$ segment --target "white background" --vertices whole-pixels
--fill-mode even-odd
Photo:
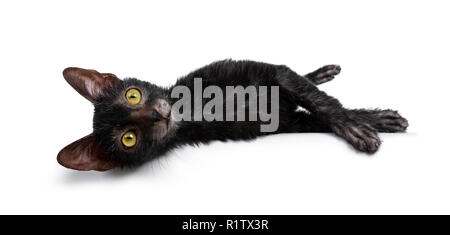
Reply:
[[[450,213],[450,168],[448,113],[449,90],[450,20],[450,4],[446,1],[249,1],[76,1],[0,1],[0,56],[1,94],[0,213],[94,213],[205,214],[381,214]],[[248,59],[288,65],[299,73],[307,73],[325,64],[338,63],[343,67],[342,75],[320,87],[348,107],[374,107],[398,109],[411,123],[407,134],[380,134],[383,143],[379,152],[371,156],[355,152],[349,145],[331,134],[289,134],[265,137],[251,142],[215,143],[197,148],[185,146],[166,157],[133,171],[81,172],[66,169],[56,163],[56,156],[61,148],[92,131],[93,107],[64,81],[61,72],[65,67],[76,66],[114,73],[120,77],[135,77],[165,86],[172,84],[178,77],[213,61],[227,58]]]

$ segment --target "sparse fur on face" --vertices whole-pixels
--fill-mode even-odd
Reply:
[[[344,108],[338,100],[319,90],[316,85],[330,81],[340,72],[340,67],[336,65],[325,66],[311,73],[301,76],[285,66],[249,61],[224,60],[216,62],[201,68],[179,79],[173,86],[165,88],[132,78],[121,80],[112,74],[77,68],[67,68],[63,73],[65,79],[83,96],[93,103],[95,107],[93,133],[65,147],[58,155],[58,162],[64,166],[72,169],[105,171],[115,167],[134,167],[165,154],[169,150],[187,144],[195,145],[216,140],[222,141],[231,140],[248,140],[264,135],[280,133],[321,132],[333,132],[346,140],[359,151],[373,153],[377,151],[381,142],[376,132],[404,132],[409,123],[395,111],[378,109],[374,110],[360,109],[354,110]],[[172,105],[178,100],[170,96],[172,89],[177,86],[184,86],[193,89],[195,78],[202,78],[203,87],[216,86],[224,90],[228,86],[257,86],[279,86],[279,125],[277,130],[271,133],[261,132],[260,127],[263,121],[175,121],[172,114]],[[205,97],[202,101],[203,105],[209,101]],[[299,106],[308,111],[298,110]]]

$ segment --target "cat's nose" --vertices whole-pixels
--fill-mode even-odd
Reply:
[[[171,108],[168,102],[164,100],[160,99],[154,101],[150,104],[141,109],[138,109],[131,112],[130,117],[133,120],[137,122],[151,122],[153,123],[165,120],[168,121],[171,119]]]
[[[171,108],[169,104],[166,100],[161,99],[157,99],[153,104],[152,106],[152,110],[150,111],[154,111],[158,114],[152,114],[156,117],[157,115],[160,119],[161,117],[158,116],[162,116],[163,119],[167,119],[170,118]]]
[[[150,110],[147,114],[148,117],[151,121],[156,122],[167,119],[167,118],[162,115],[157,111],[153,109],[154,110]]]

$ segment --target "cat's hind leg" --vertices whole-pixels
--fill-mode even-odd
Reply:
[[[380,141],[376,133],[376,130],[369,125],[361,121],[356,121],[352,123],[348,123],[341,126],[338,124],[330,125],[326,122],[316,116],[305,112],[301,111],[290,114],[286,121],[281,121],[278,133],[328,133],[333,132],[349,141],[357,150],[368,152],[375,152],[380,145]]]
[[[280,123],[279,127],[277,131],[279,133],[330,133],[333,131],[328,124],[315,116],[311,114],[304,111],[298,111],[287,114],[282,115],[280,118]]]
[[[338,100],[321,91],[305,77],[300,76],[285,66],[279,66],[278,69],[276,78],[281,89],[289,94],[297,104],[306,109],[313,115],[326,124],[327,124],[336,135],[340,136],[346,140],[357,149],[364,152],[373,153],[377,151],[381,143],[376,130],[367,123],[357,120],[352,119],[347,113],[347,111]]]
[[[339,74],[342,68],[338,65],[326,65],[312,72],[305,75],[303,76],[307,78],[312,82],[317,85],[333,80],[335,76]]]

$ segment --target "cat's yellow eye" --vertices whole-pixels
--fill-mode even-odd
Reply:
[[[137,139],[135,132],[131,131],[127,131],[122,137],[122,144],[127,147],[132,147],[136,145]]]
[[[133,105],[139,104],[139,103],[141,100],[141,95],[140,91],[134,88],[130,89],[126,92],[126,98],[129,103]]]

